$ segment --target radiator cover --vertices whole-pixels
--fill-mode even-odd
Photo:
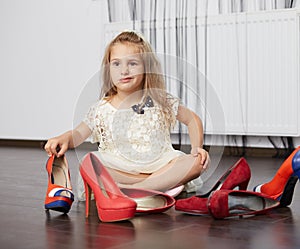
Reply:
[[[144,36],[153,44],[158,54],[168,55],[164,68],[168,69],[169,58],[181,57],[182,61],[186,61],[188,65],[196,68],[192,73],[187,73],[184,66],[180,81],[186,82],[184,89],[183,101],[188,107],[197,112],[203,121],[206,134],[272,136],[299,136],[300,111],[299,100],[300,95],[299,84],[299,71],[300,67],[299,58],[299,11],[294,9],[284,10],[263,11],[252,13],[242,13],[226,15],[206,16],[181,20],[177,19],[121,23],[110,23],[106,25],[106,41],[110,41],[117,33],[126,29],[134,29],[143,32]],[[178,84],[172,85],[174,80],[167,80],[168,91],[178,95]],[[220,125],[212,116],[219,115],[220,109],[223,116]],[[196,77],[193,72],[198,72],[207,77]],[[200,99],[201,107],[196,103],[195,96]]]

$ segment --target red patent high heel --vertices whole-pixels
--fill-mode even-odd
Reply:
[[[264,214],[280,205],[280,203],[269,196],[260,193],[249,191],[227,190],[217,190],[212,193],[208,200],[208,208],[210,213],[214,218],[218,219],[222,219],[233,216],[238,216],[251,215]]]
[[[73,195],[70,179],[70,175],[68,167],[68,163],[65,156],[58,158],[53,155],[47,160],[46,169],[48,173],[48,186],[44,205],[46,210],[52,210],[61,212],[68,213],[74,200],[74,193]]]
[[[251,176],[251,171],[249,166],[245,158],[240,158],[233,166],[229,168],[217,182],[210,191],[205,194],[193,196],[185,199],[180,199],[176,201],[175,208],[176,210],[192,214],[205,215],[209,214],[209,211],[207,207],[207,202],[208,198],[213,191],[220,189],[233,189],[237,187],[241,190],[246,190]]]
[[[136,211],[137,203],[126,196],[122,193],[99,159],[92,153],[88,153],[83,160],[80,167],[80,172],[84,182],[86,198],[86,218],[89,214],[89,204],[91,197],[91,192],[93,191],[95,198],[98,214],[99,219],[104,222],[110,222],[124,220],[134,217]]]

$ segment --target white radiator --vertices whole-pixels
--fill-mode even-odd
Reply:
[[[151,41],[158,53],[169,54],[161,57],[162,63],[166,61],[165,69],[172,78],[175,70],[184,83],[183,94],[183,102],[200,115],[204,123],[206,134],[292,136],[300,136],[300,83],[299,72],[300,68],[299,53],[300,42],[299,11],[292,9],[286,10],[251,13],[244,13],[203,17],[195,19],[173,20],[157,20],[156,22],[110,23],[106,25],[106,41],[110,41],[118,32],[128,29],[142,30],[146,38]],[[168,90],[178,96],[178,80],[167,79]],[[176,55],[181,57],[189,63],[176,68]],[[207,76],[207,82],[201,75],[195,76],[199,71]],[[196,99],[200,100],[200,106]],[[155,40],[153,33],[155,29]]]

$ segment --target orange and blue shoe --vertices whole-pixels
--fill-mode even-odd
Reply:
[[[280,170],[284,166],[287,172],[288,170],[286,181],[284,181],[280,184],[277,184],[273,194],[268,193],[269,196],[274,199],[280,201],[280,207],[286,207],[290,205],[291,204],[295,188],[296,185],[300,178],[300,147],[298,147],[284,162],[276,173],[275,175],[281,175]],[[262,188],[264,184],[261,184],[254,187],[253,191],[263,193]],[[288,167],[285,166],[287,165]]]
[[[64,213],[68,213],[74,200],[74,193],[73,195],[70,179],[70,175],[68,167],[68,163],[65,156],[59,157],[55,157],[54,155],[48,158],[46,165],[46,169],[48,173],[48,186],[45,201],[45,210],[52,210]]]

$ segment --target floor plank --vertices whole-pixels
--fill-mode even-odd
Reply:
[[[265,215],[255,216],[244,218],[232,218],[224,220],[216,220],[209,216],[194,216],[181,213],[173,208],[164,213],[148,215],[137,215],[131,220],[113,223],[104,223],[99,221],[95,206],[89,218],[85,220],[85,203],[75,201],[68,215],[63,215],[57,212],[45,212],[43,207],[47,183],[47,174],[45,168],[47,157],[42,149],[21,147],[0,147],[0,196],[1,200],[0,207],[0,242],[1,248],[20,248],[24,249],[45,248],[52,249],[63,248],[99,248],[103,249],[166,248],[184,249],[189,248],[213,249],[217,248],[244,249],[287,249],[300,248],[300,185],[297,185],[291,207],[277,209]],[[248,157],[247,160],[251,168],[252,176],[249,186],[250,190],[257,184],[270,179],[284,159],[260,157]],[[227,168],[240,158],[224,156],[216,171],[203,188],[204,192],[218,179]],[[79,160],[85,152],[68,151],[67,156],[70,165],[72,184],[76,185]]]

